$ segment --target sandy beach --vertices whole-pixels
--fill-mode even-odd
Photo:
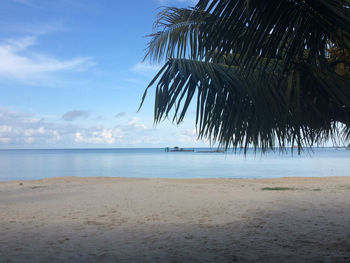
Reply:
[[[33,181],[0,182],[0,262],[350,262],[350,177],[260,179],[140,179],[63,177]]]

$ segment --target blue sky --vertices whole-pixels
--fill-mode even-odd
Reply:
[[[146,35],[152,33],[152,25],[156,17],[157,9],[162,6],[186,7],[195,5],[193,0],[146,0],[128,1],[102,0],[1,0],[0,7],[0,148],[66,148],[89,147],[161,147],[178,145],[183,146],[209,146],[206,142],[196,140],[194,109],[190,110],[184,123],[177,127],[168,120],[155,127],[153,125],[153,89],[141,111],[136,113],[145,88],[159,66],[142,62],[147,44]]]

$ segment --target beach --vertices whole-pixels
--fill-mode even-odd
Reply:
[[[0,262],[350,262],[350,177],[331,177],[319,178],[295,177],[271,179],[156,179],[61,177],[40,180],[0,182]]]

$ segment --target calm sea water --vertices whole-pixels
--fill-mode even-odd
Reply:
[[[272,178],[290,176],[307,176],[311,177],[318,176],[350,176],[350,150],[331,148],[317,148],[312,151],[303,152],[300,156],[276,152],[263,155],[249,151],[247,155],[229,152],[225,153],[172,152],[166,152],[162,149],[85,149],[63,150],[0,150],[0,181],[35,179],[64,176],[74,176],[97,177],[101,176],[114,177],[141,177],[164,178]]]

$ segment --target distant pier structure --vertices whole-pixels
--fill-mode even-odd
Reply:
[[[175,147],[171,149],[172,148],[167,147],[165,148],[165,152],[194,152],[194,149],[188,149],[180,148],[177,146],[175,146]]]
[[[168,147],[165,148],[165,152],[195,152],[195,150],[194,148],[190,149],[181,148],[177,146],[176,146],[172,148]],[[211,149],[209,150],[200,150],[196,152],[201,153],[224,153],[227,151],[225,150],[217,149],[213,150]]]

